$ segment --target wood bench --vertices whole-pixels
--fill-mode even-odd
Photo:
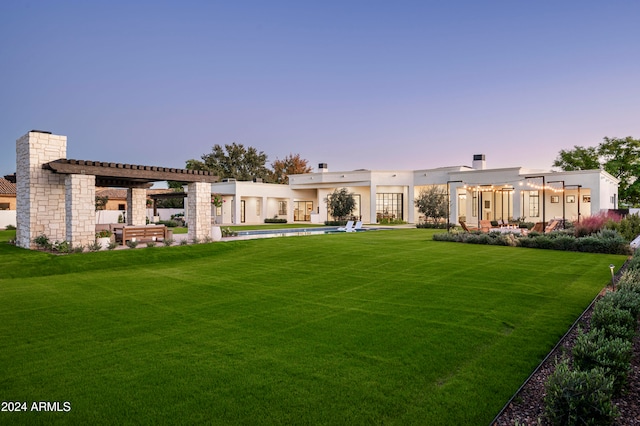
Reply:
[[[127,241],[131,241],[134,239],[141,242],[147,241],[162,241],[168,238],[168,228],[164,225],[152,225],[140,226],[126,225],[128,226],[114,227],[114,230],[117,240],[122,242],[122,245],[125,245]]]

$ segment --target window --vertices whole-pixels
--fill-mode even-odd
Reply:
[[[310,221],[310,215],[313,211],[313,201],[294,201],[294,221]]]
[[[378,220],[383,219],[393,220],[396,219],[403,219],[403,193],[381,193],[376,195],[376,215]]]
[[[126,205],[124,204],[118,204],[118,210],[122,210],[120,211],[126,210]]]
[[[529,196],[529,216],[534,217],[538,217],[539,215],[539,192],[537,191],[530,191]]]
[[[287,215],[287,201],[279,201],[278,206],[278,215],[285,216]]]
[[[0,203],[0,210],[9,210],[10,206],[10,204],[8,203]]]
[[[472,217],[477,217],[478,215],[478,191],[473,191],[472,194]]]

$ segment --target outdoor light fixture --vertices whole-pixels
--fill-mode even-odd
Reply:
[[[610,264],[609,267],[611,272],[612,282],[612,288],[615,292],[615,288],[614,273],[615,266],[614,264]]]

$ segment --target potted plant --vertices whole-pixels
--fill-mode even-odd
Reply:
[[[213,207],[211,237],[212,241],[220,241],[222,238],[222,233],[220,227],[216,225],[216,217],[217,209],[221,207],[223,202],[223,197],[219,194],[212,194],[211,199],[211,203]]]
[[[109,230],[104,229],[106,230],[100,230],[100,231],[96,233],[96,241],[100,246],[102,250],[107,250],[111,242],[112,232]]]

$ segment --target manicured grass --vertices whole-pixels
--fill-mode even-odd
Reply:
[[[58,256],[24,250],[0,243],[0,400],[8,401],[69,401],[73,409],[67,413],[0,413],[0,423],[25,424],[67,423],[72,424],[197,424],[487,424],[609,279],[609,263],[621,266],[625,257],[516,248],[433,242],[431,230],[400,230],[266,239]],[[0,231],[0,239],[10,239],[10,233]]]

